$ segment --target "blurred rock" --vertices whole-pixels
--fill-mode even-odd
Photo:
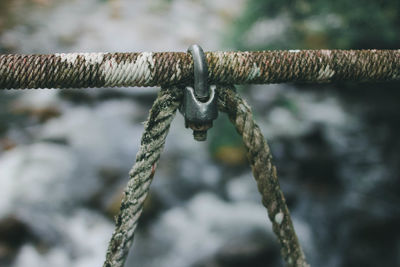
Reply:
[[[258,236],[269,245],[263,246],[260,250],[267,248],[268,250],[274,247],[275,238],[272,233],[272,229],[265,210],[261,204],[237,202],[226,202],[211,193],[199,193],[188,202],[168,210],[161,215],[157,221],[150,225],[145,233],[138,233],[128,264],[145,267],[150,266],[156,266],[161,262],[166,266],[184,267],[191,266],[205,259],[211,259],[221,251],[225,251],[223,247],[242,250],[231,244],[248,239],[248,246],[254,236]],[[255,245],[250,251],[257,251],[259,245]],[[221,252],[221,255],[228,255],[228,252]]]
[[[28,116],[37,120],[41,123],[45,122],[50,119],[56,117],[60,117],[61,113],[59,109],[55,107],[37,108],[26,107],[22,106],[15,106],[12,111],[16,113],[17,114],[24,115]]]
[[[122,198],[121,177],[125,177],[128,176],[119,169],[114,168],[105,166],[98,171],[98,177],[99,181],[103,186],[99,187],[97,192],[94,192],[90,199],[87,202],[88,205],[94,209],[103,211],[104,213],[112,218],[118,213],[120,207],[120,203]]]
[[[60,102],[57,97],[57,92],[55,91],[44,90],[35,92],[29,91],[25,94],[21,94],[14,102],[10,108],[10,110],[16,114],[27,116],[41,123],[45,122],[52,118],[59,117],[61,114],[61,107]]]
[[[77,209],[69,213],[59,212],[50,216],[42,216],[42,218],[37,218],[33,213],[31,222],[27,222],[34,224],[49,224],[49,229],[42,232],[42,236],[46,236],[54,230],[56,231],[57,239],[56,245],[49,246],[46,250],[33,244],[25,243],[21,248],[17,256],[13,265],[15,267],[23,267],[27,266],[34,267],[52,266],[63,267],[68,267],[75,266],[79,267],[94,266],[101,266],[108,243],[108,241],[114,227],[112,222],[95,212],[85,209]]]
[[[1,138],[0,141],[0,151],[3,150],[8,151],[6,150],[10,150],[16,147],[17,145],[13,140],[6,137],[5,138]]]
[[[0,265],[5,266],[10,264],[18,252],[19,248],[26,242],[32,238],[29,228],[25,223],[13,216],[9,216],[4,218],[0,220]]]
[[[233,240],[227,241],[216,253],[212,258],[193,264],[192,267],[248,267],[281,266],[281,260],[279,256],[279,247],[275,240],[271,238],[263,232],[253,231],[246,233],[241,233]]]
[[[108,204],[105,208],[105,212],[107,216],[113,219],[117,216],[120,210],[121,204],[124,194],[124,190],[122,187],[121,189],[116,191],[114,195],[112,197]]]
[[[214,153],[214,155],[215,159],[224,164],[229,165],[237,166],[239,165],[243,165],[247,162],[246,151],[244,147],[244,146],[219,146]]]

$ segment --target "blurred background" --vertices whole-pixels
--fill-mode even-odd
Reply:
[[[0,266],[61,267],[102,266],[108,242],[114,227],[113,218],[118,212],[121,196],[138,148],[145,118],[159,88],[107,88],[99,89],[0,91]],[[257,120],[271,147],[282,187],[294,220],[295,227],[311,266],[400,266],[400,97],[399,82],[374,84],[277,84],[240,87],[240,91],[252,106]],[[400,0],[331,1],[275,0],[156,0],[152,1],[106,0],[0,0],[0,53],[111,52],[162,51],[185,51],[190,44],[198,43],[206,50],[315,49],[324,48],[356,49],[367,48],[400,49]],[[194,142],[179,113],[173,123],[137,232],[134,245],[126,266],[155,267],[206,267],[283,266],[278,245],[249,169],[242,143],[225,116],[221,114],[205,143]]]

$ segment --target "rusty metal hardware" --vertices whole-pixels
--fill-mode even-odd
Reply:
[[[184,97],[181,111],[185,118],[185,124],[186,128],[192,128],[194,139],[198,141],[205,141],[207,137],[207,130],[212,127],[214,119],[218,118],[217,100],[215,91],[217,87],[214,85],[208,86],[208,68],[204,52],[199,45],[193,45],[189,47],[188,52],[192,54],[194,65],[194,82],[193,86],[186,86],[184,90]]]

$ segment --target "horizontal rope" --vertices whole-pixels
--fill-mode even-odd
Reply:
[[[192,82],[193,76],[193,64],[191,54],[180,52],[162,52],[158,53],[144,52],[142,53],[80,53],[41,55],[0,55],[0,89],[39,88],[78,88],[101,87],[154,86],[165,86]],[[400,79],[400,50],[290,50],[286,51],[238,52],[207,52],[206,57],[209,68],[209,81],[214,84],[243,84],[247,83],[260,84],[265,83],[300,82],[361,81],[387,81]]]

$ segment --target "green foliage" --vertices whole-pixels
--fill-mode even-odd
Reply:
[[[247,167],[247,162],[245,149],[241,137],[237,132],[235,128],[225,113],[219,112],[218,118],[214,121],[212,129],[208,131],[208,138],[209,150],[214,160],[218,161],[225,164],[233,166],[237,166],[245,164]],[[235,87],[238,92],[242,93],[245,88],[243,85],[236,85]]]
[[[249,0],[246,9],[234,25],[234,32],[230,39],[239,49],[264,49],[268,48],[291,49],[322,48],[359,49],[363,48],[394,49],[400,47],[400,0],[337,0],[333,1],[325,0],[306,1],[302,0]],[[249,36],[254,26],[263,21],[283,22],[285,26],[281,36],[253,44],[249,39],[257,39],[253,36],[266,34],[262,32],[256,32]],[[278,27],[272,23],[270,27]]]
[[[213,129],[209,131],[209,140],[210,140],[209,144],[212,155],[216,153],[220,147],[231,146],[241,146],[242,144],[241,138],[234,128],[234,127],[225,114],[220,113],[218,119],[214,122]],[[228,134],[221,136],[222,133],[228,133]]]

